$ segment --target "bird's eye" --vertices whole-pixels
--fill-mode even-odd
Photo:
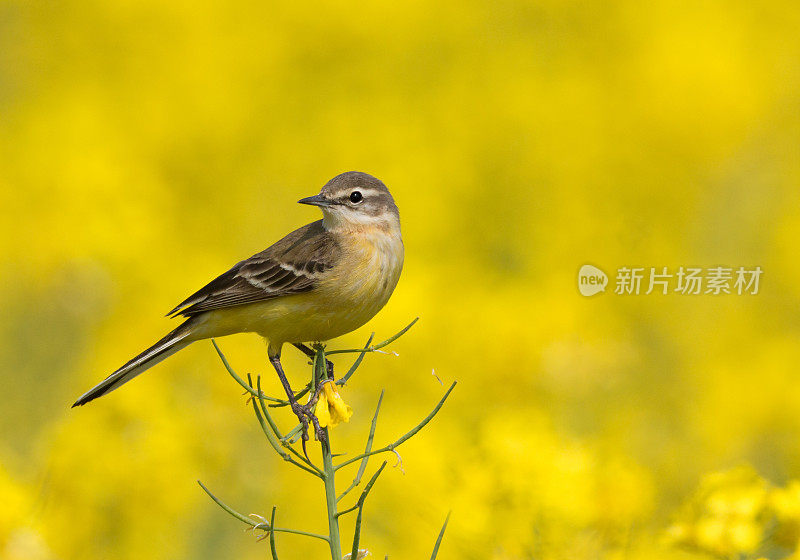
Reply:
[[[363,199],[362,193],[358,191],[354,191],[350,194],[349,199],[352,203],[356,204],[362,201]]]

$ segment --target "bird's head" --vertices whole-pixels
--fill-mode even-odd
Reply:
[[[392,196],[386,186],[378,179],[366,173],[354,171],[349,171],[336,176],[323,186],[320,194],[302,199],[299,203],[319,206],[323,213],[323,224],[328,230],[356,229],[376,227],[390,229],[399,228],[399,212]]]

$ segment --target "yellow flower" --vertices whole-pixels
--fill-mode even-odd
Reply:
[[[322,428],[329,426],[333,427],[343,421],[348,423],[352,413],[352,408],[344,402],[335,385],[331,380],[323,381],[322,389],[315,407],[314,412]]]

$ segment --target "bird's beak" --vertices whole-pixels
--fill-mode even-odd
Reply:
[[[323,207],[331,206],[332,202],[326,199],[320,194],[310,197],[304,198],[298,201],[298,203],[318,206]]]

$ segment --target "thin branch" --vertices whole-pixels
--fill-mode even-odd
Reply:
[[[377,420],[384,394],[382,389],[372,421],[367,441],[365,452],[367,454],[363,458],[360,466],[354,479],[349,487],[337,498],[337,502],[343,498],[354,488],[359,484],[366,469],[369,458],[369,454],[372,448],[377,422]]]
[[[245,523],[254,527],[258,524],[253,521],[253,520],[246,516],[234,510],[228,506],[211,493],[209,489],[199,480],[197,482],[201,487],[211,498],[214,502],[231,515],[236,518]]]
[[[431,560],[435,560],[438,554],[438,551],[442,541],[450,517],[450,513],[449,511],[437,538],[431,557]]]
[[[233,369],[219,347],[213,338],[211,341],[224,366],[230,375],[249,393],[254,396],[259,396],[253,388],[244,381]],[[264,396],[265,399],[276,402],[280,400],[270,397]]]
[[[278,560],[278,557],[276,549],[275,535],[275,531],[271,530],[269,534],[270,546],[272,556],[273,560]],[[270,527],[275,527],[275,522],[276,506],[273,506],[272,510],[270,523]]]
[[[268,423],[274,434],[279,440],[284,440],[277,425],[272,418],[267,409],[264,403],[265,399],[261,390],[260,375],[256,377],[257,398],[263,413]],[[248,374],[248,382],[252,387],[252,380],[250,374]]]
[[[290,404],[288,400],[278,399],[280,398],[269,397],[269,400],[273,401],[273,403],[269,404],[268,407],[273,408],[279,408],[289,406]],[[309,392],[310,388],[310,382],[302,389],[296,393],[294,395],[295,400],[298,400],[304,396]]]
[[[337,518],[351,512],[356,510],[358,507],[358,502],[352,506],[351,507],[341,511],[337,511],[336,516]]]
[[[368,482],[365,487],[357,503],[358,511],[355,524],[353,543],[352,547],[351,558],[358,558],[358,548],[360,539],[361,523],[364,503],[369,493],[377,479],[385,467],[387,463],[385,460]]]
[[[296,439],[301,433],[303,428],[302,424],[298,424],[283,437],[283,441],[290,443],[295,443]]]
[[[441,399],[432,411],[416,426],[393,443],[374,451],[364,453],[343,462],[335,467],[336,470],[369,456],[389,451],[393,451],[399,446],[417,433],[437,414],[456,385],[458,381],[454,381]]]
[[[356,359],[345,375],[340,378],[336,383],[340,386],[344,386],[349,379],[355,372],[360,365],[369,349],[371,343],[376,333],[372,332],[362,351],[361,351]]]
[[[333,350],[325,353],[329,355],[347,353],[352,353],[375,352],[395,341],[409,330],[419,319],[418,317],[396,334],[382,342],[364,349],[353,349]]]
[[[274,404],[269,404],[268,407],[279,407],[288,406],[289,402],[283,399],[272,397],[262,394],[260,395],[239,376],[232,368],[214,339],[211,340],[211,341],[223,364],[227,371],[233,378],[239,384],[250,394],[255,397],[259,397],[260,396]],[[308,386],[296,394],[294,398],[299,399],[308,392],[309,387]]]
[[[198,480],[198,483],[204,491],[208,494],[210,498],[229,514],[254,528],[301,535],[319,539],[328,542],[328,537],[322,535],[299,530],[271,527],[264,528],[264,523],[257,523],[248,517],[234,510],[228,506],[211,493],[209,489]]]

